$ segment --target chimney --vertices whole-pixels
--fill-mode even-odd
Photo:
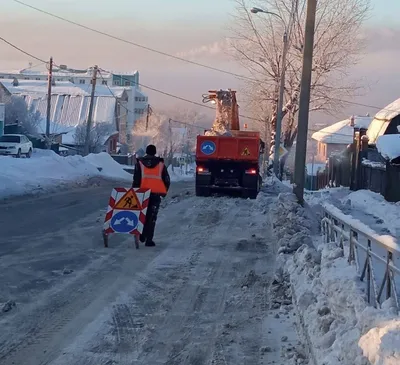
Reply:
[[[19,86],[19,82],[17,78],[14,78],[13,81],[13,85],[14,87],[18,87]]]

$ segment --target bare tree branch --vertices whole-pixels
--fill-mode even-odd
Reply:
[[[280,18],[263,14],[252,15],[249,10],[253,5],[278,14],[282,17],[286,25],[290,24],[286,72],[285,98],[283,112],[284,118],[283,137],[285,146],[291,147],[297,132],[296,114],[298,109],[298,103],[302,66],[304,39],[304,29],[306,10],[306,0],[233,0],[237,7],[231,32],[233,36],[231,44],[231,55],[251,73],[255,81],[247,81],[246,91],[250,108],[252,104],[260,110],[260,129],[264,129],[262,120],[268,114],[270,131],[274,130],[276,125],[279,80],[282,68],[281,57],[283,46],[282,38],[285,29]],[[358,83],[348,75],[349,69],[360,60],[365,45],[359,34],[362,25],[369,13],[371,0],[319,0],[317,6],[311,99],[310,110],[332,113],[343,108],[343,100],[360,94],[362,90]],[[294,4],[295,12],[291,18],[291,10]],[[273,132],[269,134],[273,137]]]

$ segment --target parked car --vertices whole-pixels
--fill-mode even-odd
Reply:
[[[0,136],[0,155],[10,155],[19,158],[24,155],[28,158],[30,158],[32,154],[33,150],[33,146],[31,141],[24,135],[18,134],[7,134]]]

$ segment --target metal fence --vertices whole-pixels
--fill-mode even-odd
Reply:
[[[399,288],[396,284],[396,279],[400,279],[400,246],[395,238],[387,236],[384,237],[376,235],[361,227],[357,227],[357,224],[348,223],[345,214],[335,212],[335,208],[328,205],[324,207],[324,217],[321,223],[322,231],[326,242],[337,242],[340,248],[347,253],[347,259],[349,264],[354,264],[358,275],[361,281],[367,280],[367,298],[368,302],[376,307],[380,308],[382,302],[392,297],[399,312],[400,311],[399,300]]]

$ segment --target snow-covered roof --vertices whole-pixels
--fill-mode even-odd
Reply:
[[[377,138],[377,141],[376,146],[380,154],[385,158],[389,160],[392,160],[396,158],[400,157],[400,134],[390,134],[386,135],[383,135]]]
[[[377,139],[384,134],[392,119],[396,118],[400,113],[400,99],[397,99],[376,114],[367,133],[369,140],[369,144],[373,144],[377,143]]]
[[[48,86],[47,85],[47,81],[39,80],[17,80],[19,85],[14,86],[14,79],[2,79],[0,82],[6,89],[9,92],[13,95],[26,95],[30,94],[47,95]],[[74,84],[74,83],[67,81],[56,81],[52,88],[52,95],[60,95],[83,96],[90,96],[91,90],[91,85]],[[126,89],[123,87],[110,87],[103,85],[96,85],[95,92],[95,96],[122,97]]]
[[[83,70],[83,72],[74,72],[74,70],[65,70],[55,67],[53,73],[53,77],[64,77],[75,78],[84,77],[82,78],[92,77],[93,69],[89,67],[87,70]],[[44,71],[29,69],[16,70],[12,70],[0,71],[0,74],[14,75],[31,76],[31,77],[38,76],[47,76],[49,71],[42,70]],[[108,72],[104,71],[100,71],[103,78],[108,79],[112,78],[114,75],[119,76],[119,75],[124,76],[134,76],[139,72],[136,70],[134,71],[124,72],[112,71]]]
[[[14,86],[14,79],[2,79],[0,82],[8,92],[14,95],[22,94],[23,95],[30,94],[47,95],[47,81],[31,80],[18,80],[18,85]],[[57,94],[72,95],[90,95],[89,92],[68,81],[63,81],[57,82],[52,87],[52,94],[59,95]]]
[[[385,121],[389,121],[396,117],[400,114],[400,98],[399,98],[385,107],[375,115],[375,119],[383,120]]]
[[[68,145],[74,145],[75,143],[75,138],[74,138],[76,130],[76,127],[72,127],[68,132],[62,135],[62,143]],[[118,134],[120,133],[118,131],[114,131],[102,136],[101,137],[101,141],[103,145],[106,143],[109,138]]]
[[[67,125],[63,125],[58,123],[50,122],[50,134],[62,134],[67,133],[73,130],[75,128]],[[38,125],[37,126],[37,132],[41,134],[45,134],[46,132],[46,125],[47,123],[46,118],[41,118]]]
[[[328,144],[351,144],[353,141],[354,127],[351,126],[351,118],[348,118],[318,131],[313,134],[312,138],[317,141]],[[354,123],[355,127],[368,129],[369,126],[373,119],[372,117],[366,116],[354,116]]]
[[[52,87],[51,106],[51,121],[54,128],[50,133],[65,133],[59,131],[62,126],[71,127],[82,123],[87,120],[89,110],[91,85],[78,85],[68,82],[56,82],[56,85]],[[46,119],[47,101],[47,82],[43,81],[29,80],[19,80],[19,86],[13,86],[13,80],[1,80],[0,83],[13,95],[21,96],[25,101],[28,107],[34,112],[39,112],[42,118]],[[99,84],[96,88],[93,113],[93,123],[99,123],[106,122],[110,123],[115,121],[115,110],[117,101],[115,97],[121,97],[125,91],[123,87],[111,88]]]

